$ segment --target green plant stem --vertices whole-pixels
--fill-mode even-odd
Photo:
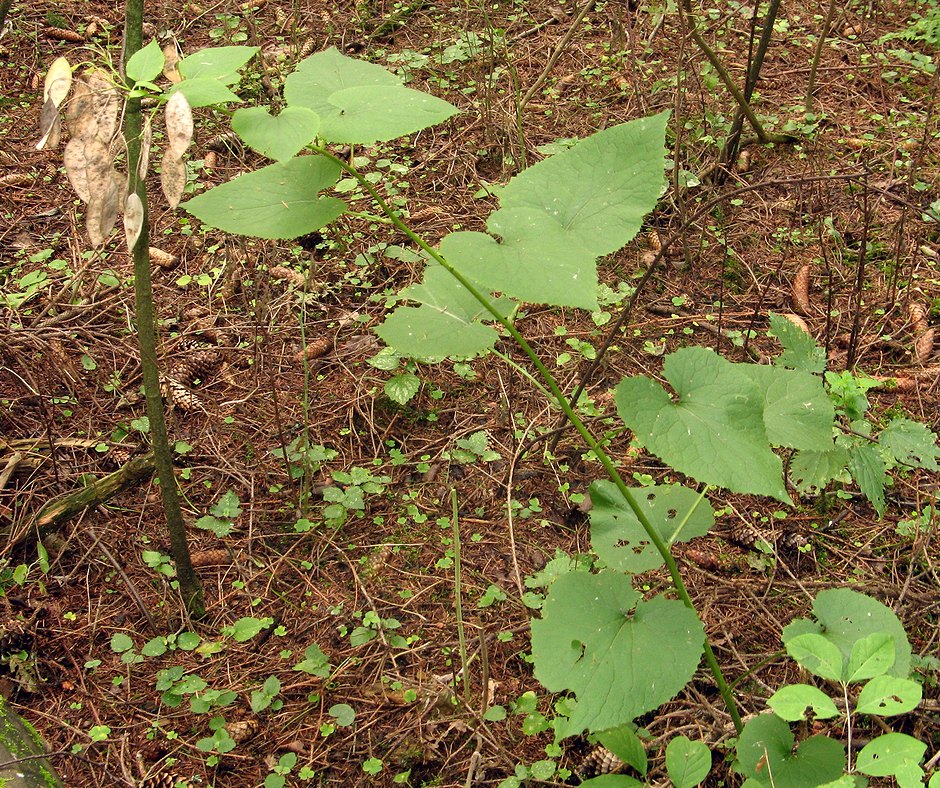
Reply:
[[[495,349],[492,352],[511,368],[515,369],[518,373],[524,377],[544,396],[548,398],[552,398],[552,393],[542,385],[543,384],[527,370],[508,356]]]
[[[462,607],[462,584],[460,540],[457,493],[455,488],[451,488],[452,521],[454,562],[454,578],[455,612],[456,616],[464,698],[469,707],[470,701],[470,691],[468,657]]]
[[[685,586],[675,558],[618,472],[613,462],[581,420],[554,378],[531,346],[509,319],[505,317],[477,287],[423,239],[408,227],[371,184],[366,181],[352,166],[324,150],[318,150],[340,164],[342,169],[357,179],[396,226],[429,256],[448,271],[508,333],[529,358],[557,402],[586,445],[597,457],[662,558],[670,574],[677,594],[684,605],[698,615],[696,608]],[[742,731],[743,725],[739,711],[707,637],[704,641],[705,658],[737,731]]]
[[[173,456],[168,436],[159,379],[156,349],[156,312],[153,297],[149,251],[149,229],[146,184],[138,175],[143,124],[140,98],[128,98],[126,107],[124,131],[127,150],[129,191],[137,194],[143,206],[142,229],[133,249],[135,292],[135,314],[146,403],[154,461],[160,483],[161,494],[180,591],[186,610],[191,618],[198,619],[206,616],[203,590],[192,563],[173,465]],[[124,63],[142,47],[143,0],[127,0],[125,14],[125,40]]]

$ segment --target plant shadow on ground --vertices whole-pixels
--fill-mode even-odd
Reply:
[[[198,384],[193,401],[172,410],[183,493],[194,527],[195,560],[206,588],[211,618],[190,628],[173,594],[157,488],[145,482],[50,533],[43,548],[8,548],[4,606],[6,690],[51,746],[67,785],[112,786],[171,771],[195,785],[323,784],[496,785],[519,765],[548,760],[575,770],[579,750],[552,751],[549,724],[553,701],[530,676],[528,623],[534,588],[523,584],[557,554],[590,553],[580,498],[599,468],[577,443],[563,437],[549,458],[529,442],[558,419],[521,375],[493,359],[406,369],[385,356],[370,330],[385,317],[389,296],[414,279],[416,258],[388,228],[353,216],[297,244],[234,242],[201,230],[182,213],[155,209],[152,244],[176,259],[154,273],[167,369]],[[868,393],[877,412],[901,411],[937,429],[938,386],[913,363],[909,303],[922,303],[935,319],[940,291],[932,228],[917,209],[934,201],[936,123],[930,79],[893,55],[879,37],[904,26],[904,11],[891,6],[870,19],[847,17],[824,52],[813,119],[801,112],[813,16],[794,10],[765,69],[758,109],[783,130],[795,124],[806,139],[796,146],[757,150],[736,165],[732,185],[869,170],[869,196],[837,179],[764,187],[728,201],[685,234],[681,251],[640,299],[637,313],[589,386],[582,409],[605,431],[628,477],[663,482],[669,472],[616,430],[609,390],[624,374],[657,373],[664,353],[692,343],[714,347],[733,360],[778,352],[766,333],[768,311],[792,312],[793,282],[811,264],[810,301],[796,304],[838,371],[850,353],[866,373],[899,376],[911,385]],[[365,170],[388,174],[388,199],[408,209],[413,226],[434,240],[456,226],[478,230],[495,203],[485,189],[568,139],[669,106],[675,111],[676,177],[687,181],[711,162],[733,110],[699,55],[684,44],[674,14],[598,3],[526,108],[517,132],[515,84],[531,86],[571,22],[544,5],[517,5],[493,11],[419,9],[381,36],[390,3],[305,13],[295,5],[268,3],[252,10],[150,7],[152,34],[174,33],[188,52],[213,43],[255,43],[266,53],[242,83],[243,94],[259,102],[304,53],[324,42],[373,59],[465,109],[461,118],[402,142],[356,152]],[[104,255],[89,254],[58,152],[34,150],[42,72],[57,53],[80,63],[83,43],[60,40],[50,28],[77,30],[94,48],[120,37],[120,18],[103,4],[85,18],[39,3],[12,11],[3,78],[3,334],[0,338],[0,456],[11,470],[0,487],[0,516],[12,542],[42,504],[140,453],[143,407],[130,313],[130,261],[115,241]],[[883,520],[853,488],[785,510],[763,499],[723,496],[716,528],[680,552],[689,587],[728,674],[742,677],[743,711],[759,712],[771,690],[796,677],[792,661],[776,658],[782,630],[821,589],[847,584],[895,606],[918,653],[935,652],[940,586],[930,548],[937,521],[916,522],[936,483],[916,472],[895,482]],[[523,318],[526,334],[571,390],[656,239],[681,224],[705,189],[667,194],[642,240],[601,265],[609,305],[598,315],[532,308]],[[714,748],[716,783],[726,777],[719,754],[733,732],[711,679],[703,673],[644,726],[655,740],[683,733]],[[219,135],[228,123],[206,112],[191,167],[196,188],[222,181],[257,162]],[[457,489],[470,672],[469,695],[460,682],[449,490]],[[732,4],[713,13],[711,34],[744,58],[749,12]],[[940,732],[930,714],[911,714],[901,727],[937,748]],[[868,264],[860,308],[853,307],[855,271],[863,242]],[[421,381],[410,400],[387,382],[403,373]],[[196,363],[205,348],[226,348],[225,366]],[[644,593],[668,587],[668,575],[643,576]],[[506,719],[480,719],[493,703],[509,709]],[[862,333],[850,340],[858,311]]]

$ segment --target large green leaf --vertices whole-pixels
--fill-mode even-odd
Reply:
[[[224,84],[233,84],[239,80],[238,70],[242,67],[258,52],[259,48],[254,46],[227,46],[225,47],[211,47],[200,50],[182,59],[178,64],[178,69],[184,79],[209,78],[216,80]]]
[[[801,742],[794,752],[794,737],[786,722],[772,714],[763,714],[748,721],[736,744],[737,760],[735,764],[735,770],[749,778],[748,784],[771,786],[775,788],[815,788],[837,779],[843,772],[845,765],[845,752],[840,742],[823,735],[813,736]]]
[[[617,571],[605,570],[598,574],[574,572],[561,576],[553,583],[542,609],[544,617],[531,623],[532,647],[536,677],[550,692],[574,691],[578,701],[563,735],[576,735],[584,730],[599,731],[619,726],[671,699],[693,675],[703,651],[704,628],[694,612],[677,600],[658,596],[646,602],[631,586],[629,579]]]
[[[812,336],[779,314],[771,313],[769,317],[771,325],[770,336],[777,337],[784,349],[783,353],[775,359],[774,363],[778,366],[813,373],[822,373],[826,366],[825,350],[817,345]]]
[[[833,445],[825,451],[797,451],[792,458],[790,465],[790,474],[798,490],[802,493],[821,490],[831,481],[837,478],[846,470],[849,459],[848,451],[844,447]]]
[[[328,224],[344,212],[346,204],[335,198],[318,196],[318,192],[336,183],[340,170],[339,165],[322,156],[304,156],[270,165],[254,172],[248,173],[208,191],[184,203],[183,207],[206,224],[231,233],[271,239],[287,239],[299,237]]]
[[[232,128],[246,144],[267,157],[279,161],[284,161],[291,158],[316,138],[320,119],[314,111],[303,107],[286,107],[276,116],[270,115],[266,107],[254,107],[238,109],[232,117]]]
[[[766,495],[791,503],[783,484],[781,461],[771,450],[764,422],[765,394],[750,375],[706,348],[691,347],[678,350],[666,358],[662,371],[677,395],[675,400],[656,382],[644,376],[624,379],[616,388],[615,399],[619,415],[647,448],[676,470],[702,482],[723,487],[734,492]]]
[[[883,515],[886,507],[884,491],[888,480],[885,463],[883,458],[876,448],[868,444],[859,443],[850,447],[849,452],[848,468],[863,494],[867,497],[879,515]]]
[[[856,642],[876,633],[886,633],[894,639],[895,661],[886,673],[901,678],[907,678],[910,672],[911,648],[903,626],[893,611],[875,599],[850,589],[829,589],[819,593],[813,603],[813,611],[816,621],[805,618],[797,619],[783,629],[783,643],[806,634],[819,634],[838,647],[846,661],[850,658]]]
[[[805,450],[826,451],[833,446],[834,408],[820,378],[809,373],[770,366],[751,364],[738,364],[738,368],[747,373],[763,392],[765,400],[764,413],[764,422],[768,440],[772,445]]]
[[[663,560],[616,486],[606,481],[595,481],[590,488],[592,507],[590,513],[592,546],[596,554],[611,568],[630,573],[644,572],[662,566]],[[664,542],[685,541],[707,534],[714,522],[714,513],[710,504],[694,491],[681,485],[666,485],[640,488],[631,491]],[[683,520],[685,525],[680,533],[676,532]]]
[[[926,424],[901,417],[893,419],[879,434],[878,443],[896,461],[930,470],[940,470],[937,460],[940,455],[940,448],[937,444],[937,435],[928,428]]]
[[[418,131],[445,120],[458,112],[454,106],[438,98],[405,87],[397,77],[378,65],[344,56],[334,47],[306,58],[285,81],[285,98],[291,107],[307,107],[318,114],[321,120],[319,136],[326,141],[365,144],[388,140]]]
[[[191,108],[196,108],[243,101],[231,89],[213,77],[186,79],[174,85],[163,94],[168,98],[177,92],[182,93],[186,98]]]
[[[663,188],[663,141],[668,112],[609,128],[533,166],[513,178],[500,192],[501,208],[492,214],[487,223],[488,234],[462,232],[446,237],[441,244],[442,254],[467,276],[511,297],[526,301],[596,309],[596,258],[620,249],[637,234],[643,217],[652,210]]]

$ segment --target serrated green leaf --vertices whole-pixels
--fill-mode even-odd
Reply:
[[[920,763],[927,749],[927,744],[912,737],[901,733],[888,733],[873,739],[859,752],[856,761],[856,768],[864,774],[875,777],[884,777],[891,776]]]
[[[720,486],[735,492],[768,495],[787,503],[791,502],[782,481],[782,463],[770,448],[764,424],[764,394],[749,375],[707,348],[691,347],[671,353],[664,362],[663,373],[677,394],[675,400],[656,382],[644,376],[624,379],[616,388],[615,399],[619,415],[644,446],[676,470],[705,483]]]
[[[318,196],[318,192],[333,185],[339,174],[339,165],[323,156],[304,156],[270,165],[254,172],[248,173],[212,189],[184,203],[182,207],[208,225],[236,234],[271,239],[288,239],[300,237],[331,222],[345,211],[347,204],[335,198]]]
[[[405,87],[399,78],[377,65],[344,56],[334,47],[305,58],[285,81],[284,96],[290,106],[309,108],[319,115],[321,122],[319,136],[326,141],[369,145],[379,141],[385,141],[418,131],[441,122],[458,112],[457,108],[442,99]]]
[[[488,233],[456,232],[442,239],[441,254],[467,276],[518,300],[581,307],[595,312],[597,289],[596,257],[617,251],[637,234],[643,217],[653,209],[664,185],[663,141],[668,112],[613,127],[595,134],[567,150],[540,162],[514,177],[500,193],[501,208],[492,214],[487,223]]]
[[[810,672],[825,679],[836,681],[843,681],[843,671],[844,661],[842,653],[836,645],[822,635],[814,633],[807,633],[792,638],[786,639],[785,643],[788,654]]]
[[[784,628],[782,635],[785,644],[793,638],[810,633],[814,633],[826,638],[837,646],[846,660],[850,657],[854,643],[874,633],[886,633],[894,639],[895,661],[888,671],[890,675],[906,679],[910,673],[911,657],[911,648],[904,628],[894,612],[877,600],[850,589],[841,588],[822,591],[817,595],[812,608],[815,621],[807,618],[796,619]]]
[[[770,697],[767,702],[769,707],[779,717],[788,721],[795,721],[807,719],[806,710],[811,709],[814,718],[827,719],[838,716],[840,712],[830,697],[816,687],[804,684],[785,685]]]
[[[679,735],[671,739],[666,749],[665,760],[668,775],[673,784],[674,788],[693,788],[704,781],[711,769],[712,763],[711,753],[706,745],[700,741],[693,741],[684,736]]]
[[[286,161],[299,152],[316,138],[319,125],[319,116],[310,109],[303,107],[286,107],[276,116],[271,116],[266,107],[241,108],[234,113],[231,122],[232,128],[247,145],[263,155],[278,161]]]
[[[878,434],[878,443],[894,460],[894,464],[899,462],[930,470],[940,470],[937,460],[940,455],[940,448],[937,444],[937,436],[925,424],[905,418],[895,418]]]
[[[236,83],[239,79],[238,70],[244,66],[260,49],[254,46],[225,46],[223,47],[211,47],[200,50],[180,60],[177,67],[184,80],[197,79],[211,79],[226,85]]]
[[[384,387],[384,392],[389,399],[401,405],[405,405],[418,393],[421,383],[420,378],[410,373],[404,373],[393,377],[387,381]]]
[[[704,630],[695,613],[678,601],[659,596],[645,602],[621,573],[607,570],[595,575],[576,571],[555,579],[542,609],[543,618],[532,622],[532,651],[537,679],[551,692],[574,691],[578,701],[565,729],[565,735],[575,735],[586,729],[596,731],[617,727],[673,697],[693,675],[703,652]],[[657,653],[655,661],[647,655]]]
[[[830,449],[821,451],[801,450],[794,454],[789,467],[790,474],[799,492],[804,493],[822,490],[833,480],[838,478],[848,468],[849,456],[848,450],[840,446],[833,445]]]
[[[833,445],[834,409],[820,378],[809,373],[756,364],[738,364],[738,368],[749,375],[764,394],[764,425],[770,445],[805,450],[826,451]]]
[[[882,632],[876,632],[857,640],[852,646],[851,652],[846,670],[846,682],[853,683],[864,681],[885,674],[894,662],[896,655],[893,639],[889,634]]]
[[[590,512],[592,549],[610,567],[624,572],[639,573],[658,568],[664,561],[615,485],[605,480],[592,483],[589,491],[592,507]],[[714,512],[710,504],[694,491],[680,485],[653,486],[633,489],[634,496],[665,543],[670,544],[671,540],[684,541],[707,534],[714,523]],[[680,534],[676,532],[684,520],[685,525]]]
[[[801,742],[794,752],[794,737],[786,722],[772,714],[763,714],[748,721],[736,744],[737,759],[734,769],[749,778],[747,785],[775,786],[773,788],[807,788],[838,779],[842,774],[846,761],[845,752],[840,742],[823,735],[813,736]]]
[[[910,712],[920,704],[923,694],[922,684],[912,680],[888,675],[880,675],[871,679],[861,690],[856,705],[856,713],[884,716],[888,716]]]
[[[134,83],[151,82],[163,71],[165,58],[158,42],[154,38],[147,45],[136,52],[128,59],[125,69],[127,79]]]
[[[214,506],[210,510],[215,517],[230,519],[234,519],[238,517],[242,514],[242,510],[238,496],[234,491],[228,490],[222,495]]]
[[[779,314],[770,313],[769,317],[771,326],[769,335],[777,338],[785,350],[773,362],[778,366],[790,369],[819,374],[825,370],[826,362],[824,349],[818,346],[812,336]]]
[[[880,516],[884,514],[886,504],[884,492],[886,484],[888,480],[884,460],[875,448],[867,444],[857,444],[848,449],[849,458],[848,468],[859,488],[869,501]]]

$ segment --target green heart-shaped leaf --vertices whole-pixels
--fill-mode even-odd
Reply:
[[[287,107],[276,116],[270,115],[266,107],[241,108],[233,114],[231,125],[233,129],[246,144],[256,151],[269,158],[279,161],[290,159],[316,138],[319,129],[320,119],[316,112],[305,107]]]

